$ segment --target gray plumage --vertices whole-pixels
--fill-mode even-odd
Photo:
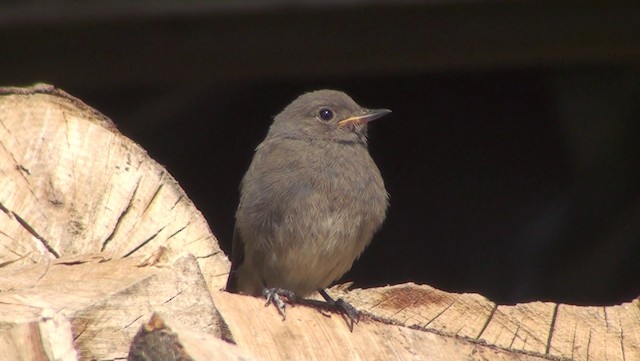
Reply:
[[[242,181],[233,239],[232,268],[227,285],[229,291],[261,296],[265,288],[283,288],[293,291],[297,296],[304,297],[319,289],[327,287],[351,268],[352,264],[361,254],[385,219],[388,202],[388,197],[380,172],[369,154],[367,147],[367,122],[388,113],[386,109],[369,110],[361,107],[344,93],[332,90],[321,90],[301,95],[276,116],[264,141],[257,147],[251,164]]]

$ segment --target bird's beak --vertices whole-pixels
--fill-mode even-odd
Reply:
[[[344,126],[348,124],[365,124],[369,122],[379,118],[391,112],[391,110],[387,109],[366,109],[363,114],[351,117],[341,120],[337,122],[338,126]]]

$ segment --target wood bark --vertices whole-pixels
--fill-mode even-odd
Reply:
[[[534,302],[509,306],[496,304],[478,294],[452,294],[423,285],[405,284],[373,289],[345,291],[346,287],[333,287],[332,295],[342,297],[364,312],[361,320],[351,333],[344,318],[299,305],[288,306],[285,320],[261,299],[221,292],[230,265],[202,216],[173,178],[132,141],[121,135],[107,118],[66,93],[44,84],[28,88],[0,88],[0,359],[17,360],[130,360],[160,359],[355,360],[640,360],[640,304],[637,299],[621,305],[584,307],[545,302]]]

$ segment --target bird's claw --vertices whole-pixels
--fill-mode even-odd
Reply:
[[[266,300],[265,307],[273,304],[277,309],[284,321],[286,318],[286,303],[292,304],[298,303],[304,305],[331,312],[340,313],[344,315],[348,320],[350,332],[353,332],[354,324],[358,324],[360,317],[360,312],[353,306],[341,298],[336,300],[330,297],[324,290],[320,289],[317,291],[325,298],[325,302],[309,299],[298,299],[294,292],[290,290],[281,288],[265,288],[262,293]],[[287,299],[287,302],[283,301],[283,297]]]
[[[286,297],[289,303],[293,303],[297,300],[295,294],[291,291],[286,289],[278,288],[265,288],[263,291],[263,295],[266,299],[265,307],[269,306],[269,304],[273,304],[277,308],[278,312],[285,321],[286,318],[286,303],[282,300],[282,296]]]
[[[360,317],[360,312],[353,306],[341,298],[335,301],[334,306],[338,311],[343,313],[349,318],[350,322],[349,328],[351,332],[353,332],[354,324],[358,324]]]
[[[337,300],[335,300],[327,294],[325,290],[319,288],[318,291],[325,300],[326,305],[325,309],[335,312],[344,314],[350,321],[349,326],[350,331],[353,332],[354,324],[358,324],[360,317],[360,312],[353,306],[341,298]]]

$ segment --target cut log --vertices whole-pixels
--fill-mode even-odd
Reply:
[[[459,338],[520,354],[528,354],[555,359],[584,360],[640,360],[640,303],[638,299],[617,306],[577,306],[546,302],[523,303],[511,306],[497,305],[477,294],[451,294],[425,285],[405,284],[376,289],[356,290],[343,295],[345,299],[360,307],[376,319],[449,337]]]
[[[161,263],[151,264],[144,259],[131,257],[109,260],[100,255],[96,256],[65,258],[4,270],[0,280],[0,322],[10,329],[21,330],[34,322],[46,308],[50,314],[67,317],[76,347],[82,359],[126,359],[130,343],[141,324],[155,312],[159,312],[199,332],[213,335],[219,338],[228,338],[225,325],[214,307],[207,287],[195,258],[190,255],[178,259],[172,264]],[[26,318],[20,315],[24,312],[31,317]]]
[[[60,257],[102,252],[113,258],[133,256],[148,256],[162,246],[171,249],[177,249],[195,254],[210,289],[221,288],[225,281],[229,263],[203,217],[176,182],[161,165],[151,159],[141,147],[119,133],[110,120],[77,99],[49,85],[37,85],[29,88],[0,88],[0,211],[0,263],[4,265],[20,265],[36,263]]]
[[[215,304],[228,325],[233,338],[242,349],[246,349],[262,360],[421,360],[440,361],[463,360],[520,360],[525,361],[544,360],[544,356],[531,353],[513,352],[459,337],[445,336],[438,333],[415,329],[402,325],[393,318],[375,320],[364,315],[351,333],[344,317],[334,314],[325,314],[305,306],[288,306],[284,321],[274,307],[265,307],[264,300],[248,296],[235,295],[220,291],[211,293]],[[400,307],[396,316],[406,317]],[[378,290],[371,290],[375,294]]]
[[[45,360],[74,361],[79,358],[73,343],[73,335],[69,321],[62,315],[45,303],[23,305],[20,300],[12,305],[6,304],[7,298],[2,297],[0,308],[0,360]]]
[[[289,306],[284,322],[273,307],[264,308],[264,301],[256,298],[219,292],[212,292],[214,303],[228,325],[232,336],[238,345],[264,360],[287,360],[291,359],[322,360],[380,359],[409,360],[417,359],[438,360],[598,360],[608,361],[640,360],[640,302],[636,300],[618,306],[586,307],[540,302],[527,303],[510,306],[497,305],[477,294],[453,294],[413,283],[379,288],[344,292],[337,288],[330,290],[363,311],[363,318],[351,334],[344,318],[338,315],[327,315],[304,306]]]

